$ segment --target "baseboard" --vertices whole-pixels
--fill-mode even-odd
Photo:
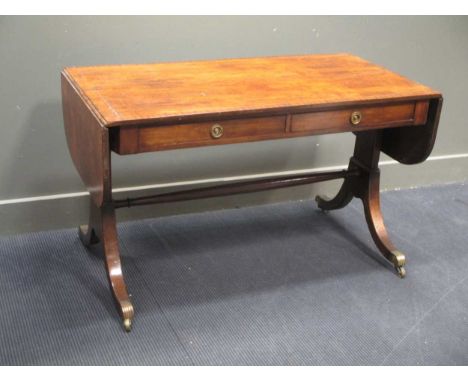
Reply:
[[[0,234],[4,235],[25,232],[73,227],[86,222],[88,207],[88,192],[73,192],[67,193],[0,200]],[[236,195],[219,198],[173,203],[166,205],[148,206],[119,210],[118,217],[120,221],[210,210],[272,203],[292,200],[311,199],[318,193],[326,193],[333,194],[339,188],[340,180],[316,184],[251,194]],[[468,180],[468,153],[433,156],[420,165],[410,166],[401,165],[392,160],[384,160],[380,162],[382,177],[381,190],[403,189],[455,182],[464,182]],[[302,174],[317,171],[331,171],[346,168],[346,163],[341,166],[335,166],[266,173],[204,179],[120,188],[114,189],[114,193],[119,194],[134,192],[141,194],[153,190],[162,190],[167,191],[195,186],[205,186],[227,182],[265,178],[286,175]]]

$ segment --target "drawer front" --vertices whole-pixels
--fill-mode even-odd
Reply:
[[[331,111],[325,111],[292,115],[291,124],[291,132],[313,132],[317,134],[336,132],[342,132],[363,129],[367,130],[371,129],[412,125],[423,125],[426,121],[428,106],[428,101],[421,101],[382,106],[370,106]]]
[[[153,126],[137,128],[121,128],[117,145],[114,150],[122,154],[153,151],[176,148],[203,146],[212,145],[245,142],[275,138],[285,134],[286,120],[285,116],[278,117],[258,118],[229,120],[206,123],[185,124],[165,126]]]
[[[120,154],[129,154],[178,148],[203,146],[295,137],[299,136],[385,128],[416,125],[422,125],[426,123],[429,101],[419,101],[387,105],[354,107],[354,108],[303,113],[261,118],[238,119],[198,123],[172,125],[162,126],[122,127],[112,132],[111,141],[111,149]]]

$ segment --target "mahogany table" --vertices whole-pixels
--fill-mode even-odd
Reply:
[[[154,203],[163,203],[287,187],[340,178],[344,180],[340,190],[333,199],[317,196],[318,207],[327,210],[342,208],[354,197],[361,199],[370,233],[377,247],[401,277],[405,276],[405,257],[389,240],[380,209],[379,194],[379,156],[381,151],[403,164],[413,164],[425,161],[434,145],[443,98],[440,93],[353,55],[338,54],[333,55],[313,55],[166,63],[66,68],[62,73],[63,115],[68,146],[74,163],[90,194],[90,214],[88,226],[80,226],[79,235],[85,246],[100,244],[103,251],[110,287],[126,330],[131,329],[134,312],[123,277],[117,237],[115,208]],[[356,137],[355,148],[347,170],[265,179],[121,200],[113,199],[111,176],[111,150],[122,155],[199,146],[217,145],[345,132],[353,132]]]

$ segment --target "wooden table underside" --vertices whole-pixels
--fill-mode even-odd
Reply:
[[[117,307],[126,329],[130,330],[134,314],[122,273],[117,236],[115,208],[195,199],[280,188],[342,178],[344,183],[335,198],[316,197],[318,207],[324,210],[343,208],[354,196],[362,200],[367,223],[373,239],[381,253],[395,268],[402,278],[405,274],[405,257],[389,240],[380,209],[378,157],[382,151],[402,164],[414,164],[424,161],[430,153],[434,144],[442,103],[442,94],[354,56],[342,54],[336,55],[282,57],[103,67],[69,68],[62,73],[63,112],[68,146],[75,165],[90,194],[90,217],[88,225],[80,227],[80,238],[86,246],[100,244],[104,254],[109,281]],[[258,180],[121,200],[112,199],[111,150],[121,155],[189,147],[237,143],[352,131],[356,137],[355,149],[347,170]]]

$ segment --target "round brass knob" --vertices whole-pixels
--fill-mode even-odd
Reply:
[[[351,114],[350,119],[351,124],[356,125],[357,125],[361,122],[362,116],[361,112],[357,111],[355,111]]]
[[[223,134],[223,127],[219,124],[214,124],[211,128],[211,134],[212,138],[217,139],[221,138]]]

